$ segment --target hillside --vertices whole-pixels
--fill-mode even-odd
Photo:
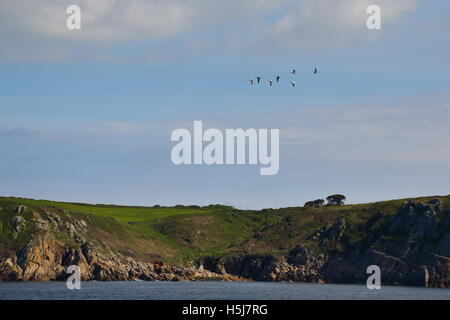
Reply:
[[[365,265],[376,264],[385,269],[383,281],[394,284],[449,286],[450,236],[450,195],[341,206],[327,206],[319,208],[301,207],[255,210],[240,210],[223,205],[160,207],[139,207],[58,202],[17,198],[0,198],[0,279],[50,280],[63,278],[63,269],[69,263],[82,264],[85,279],[116,280],[133,278],[158,279],[230,278],[239,277],[243,279],[271,281],[360,282],[365,278]],[[154,272],[156,265],[159,272]]]

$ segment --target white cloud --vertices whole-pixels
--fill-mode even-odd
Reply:
[[[77,38],[87,40],[105,41],[110,40],[127,40],[139,38],[147,39],[168,36],[234,20],[238,18],[242,20],[252,16],[253,12],[260,15],[274,8],[285,0],[241,0],[221,1],[199,0],[131,0],[127,1],[107,0],[80,0],[76,1],[82,12],[82,31],[66,30],[65,21],[67,17],[66,10],[67,6],[75,2],[70,0],[63,0],[59,1],[49,0],[7,0],[0,3],[2,19],[6,19],[6,23],[11,23],[23,30],[40,36]]]
[[[292,48],[305,49],[312,49],[344,46],[353,41],[359,41],[373,38],[381,33],[367,30],[366,23],[368,16],[366,12],[367,7],[374,4],[380,6],[381,12],[382,25],[387,25],[394,22],[401,16],[406,13],[416,9],[419,0],[379,0],[375,2],[371,0],[303,0],[296,5],[293,9],[277,21],[269,30],[269,37],[277,40],[287,46]]]
[[[82,30],[67,30],[65,25],[67,7],[75,2],[71,0],[3,0],[0,4],[1,37],[3,43],[0,49],[0,59],[34,59],[59,60],[70,59],[74,52],[78,52],[80,46],[93,57],[104,57],[109,55],[99,51],[108,50],[108,45],[115,44],[129,45],[132,40],[147,41],[158,39],[167,39],[176,35],[193,33],[196,43],[209,31],[217,35],[215,43],[247,51],[248,46],[272,48],[274,41],[285,47],[300,49],[309,48],[313,49],[343,45],[356,41],[360,41],[368,35],[365,26],[366,15],[365,10],[372,1],[364,0],[231,0],[224,1],[198,0],[131,0],[127,1],[109,0],[77,0],[76,4],[82,8]],[[383,23],[391,23],[407,12],[414,10],[419,0],[376,1],[382,8]],[[185,50],[193,49],[191,44],[187,44]]]

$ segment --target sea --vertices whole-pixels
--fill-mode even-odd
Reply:
[[[101,300],[251,300],[450,300],[450,289],[394,286],[382,286],[380,290],[374,289],[370,290],[364,285],[342,284],[283,283],[255,282],[237,282],[215,281],[183,282],[114,281],[108,282],[99,282],[95,281],[81,282],[81,289],[68,289],[64,281],[56,281],[54,282],[0,282],[0,300]]]

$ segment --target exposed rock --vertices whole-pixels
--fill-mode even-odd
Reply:
[[[47,231],[51,229],[49,221],[42,219],[40,215],[38,213],[34,212],[32,212],[33,218],[34,219],[32,219],[38,229]]]
[[[411,201],[407,201],[402,206],[392,222],[390,229],[390,233],[401,234],[411,238],[416,239],[426,237],[431,237],[435,235],[437,223],[436,214],[436,206],[434,205]]]
[[[74,238],[75,232],[76,234],[76,229],[74,225],[69,222],[66,222],[65,225],[66,230],[67,230],[70,237],[73,238]]]
[[[257,281],[291,281],[318,282],[322,282],[322,278],[318,273],[316,269],[310,268],[304,265],[295,266],[288,263],[283,257],[267,256],[263,256],[247,255],[249,256],[222,258],[217,259],[211,258],[205,258],[204,263],[206,268],[214,272],[226,273]]]
[[[448,232],[444,234],[438,244],[437,243],[436,253],[442,256],[450,257],[450,232]]]
[[[12,258],[8,258],[1,262],[0,263],[0,281],[10,281],[21,280],[22,278],[22,270],[15,262]]]
[[[76,265],[80,267],[81,279],[83,280],[87,280],[92,279],[92,276],[91,269],[87,261],[87,260],[83,254],[81,249],[70,249],[66,251],[65,251],[62,257],[61,264],[63,266],[65,266]]]
[[[165,264],[144,262],[140,262],[104,247],[109,251],[101,253],[96,250],[95,245],[89,242],[85,242],[78,248],[65,248],[63,244],[55,239],[48,233],[43,233],[35,236],[16,256],[0,260],[0,281],[10,281],[17,280],[38,281],[61,280],[66,279],[69,275],[65,273],[69,265],[79,265],[82,280],[114,281],[119,280],[162,280],[169,281],[217,279],[228,280],[246,280],[232,275],[215,273],[203,268],[187,267],[176,267]]]
[[[326,244],[326,240],[340,241],[347,227],[345,219],[343,216],[339,216],[332,225],[328,224],[322,227],[309,236],[308,240],[322,239],[321,247]]]
[[[430,201],[427,202],[430,204],[434,207],[435,211],[440,212],[438,211],[442,210],[442,203],[441,199],[437,199],[439,198],[435,199],[431,199]]]
[[[368,237],[356,245],[348,248],[343,254],[339,254],[329,259],[320,272],[329,282],[363,282],[367,279],[366,268],[370,265],[378,265],[381,269],[383,283],[422,286],[448,286],[450,273],[450,228],[445,225],[445,221],[439,225],[436,215],[441,205],[440,201],[432,201],[426,204],[412,201],[404,203],[390,222],[386,222],[386,217],[382,215],[376,216],[367,223],[367,230],[372,231]]]
[[[79,219],[79,222],[80,226],[86,228],[87,226],[86,222],[85,221],[81,219],[80,221]]]
[[[19,207],[18,205],[16,209],[17,213],[21,214],[19,213],[23,212],[26,212],[28,208],[27,206],[23,205],[19,205]]]
[[[18,233],[22,231],[25,226],[26,222],[24,218],[21,216],[14,216],[12,221],[13,223],[13,230]]]
[[[345,231],[346,227],[346,223],[345,218],[342,216],[337,218],[334,224],[324,233],[324,237],[325,237],[331,240],[338,241],[341,239]]]
[[[76,242],[80,244],[84,244],[86,242],[85,238],[81,235],[80,236],[79,232],[85,232],[85,229],[79,227],[69,222],[65,222],[65,227],[69,235],[69,237],[76,241]],[[77,223],[78,224],[79,224],[78,220]]]
[[[297,245],[289,254],[288,261],[291,265],[298,266],[307,265],[309,261],[309,257],[307,249],[299,245]]]
[[[59,225],[60,225],[61,219],[57,214],[51,212],[47,212],[47,210],[45,213],[47,218],[53,225],[55,229],[58,229]]]
[[[56,279],[63,269],[59,262],[61,261],[64,249],[61,243],[54,240],[50,235],[46,233],[43,235],[34,237],[27,245],[24,249],[19,252],[18,257],[18,264],[23,271],[21,276],[25,280],[47,281],[52,279]]]

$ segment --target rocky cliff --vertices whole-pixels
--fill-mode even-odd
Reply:
[[[166,237],[163,241],[153,236],[144,236],[134,233],[113,219],[46,206],[28,206],[21,204],[5,202],[0,208],[1,224],[0,279],[5,281],[24,280],[46,281],[67,279],[66,269],[70,265],[79,265],[83,280],[238,280],[349,283],[364,283],[368,277],[366,270],[369,265],[378,265],[381,269],[383,283],[390,284],[436,287],[450,287],[450,211],[440,198],[406,201],[393,212],[384,212],[378,204],[373,212],[360,207],[332,209],[338,211],[308,211],[296,210],[259,212],[244,226],[247,231],[241,239],[229,237],[228,252],[209,254],[201,249],[205,240],[217,246],[210,234],[224,231],[223,221],[231,220],[232,215],[239,216],[240,212],[221,212],[210,216],[200,215],[202,221],[195,223],[197,215],[188,216],[190,224],[186,226],[186,220],[171,218],[155,220],[153,228]],[[191,259],[174,263],[170,256],[175,257],[188,249]],[[219,215],[220,223],[214,220]],[[171,239],[176,242],[169,246]],[[259,225],[254,224],[257,218]]]
[[[161,262],[139,261],[110,247],[98,237],[92,237],[92,231],[97,229],[84,220],[64,210],[60,211],[54,211],[31,209],[24,205],[14,206],[3,207],[3,214],[10,216],[12,230],[11,236],[17,250],[7,250],[3,247],[0,263],[0,281],[14,281],[18,280],[35,281],[66,280],[69,275],[66,271],[69,265],[79,265],[82,280],[112,281],[117,280],[158,280],[162,281],[199,280],[245,280],[236,276],[219,274],[206,270],[201,266],[177,266]],[[31,232],[28,239],[22,246],[19,239],[27,227]],[[92,241],[85,240],[90,237]]]
[[[334,224],[322,227],[308,237],[304,245],[299,245],[285,256],[274,256],[248,255],[237,257],[204,258],[203,262],[208,269],[220,274],[232,274],[259,281],[292,281],[342,283],[365,283],[368,277],[367,266],[376,265],[381,268],[383,282],[387,284],[432,287],[450,287],[450,211],[442,212],[441,201],[436,198],[426,203],[407,201],[401,206],[395,216],[387,216],[381,212],[368,221],[364,227],[365,237],[352,245],[345,245],[345,230],[352,227],[343,216],[337,218]],[[306,246],[311,246],[311,242],[315,242],[321,250],[310,253]],[[332,244],[341,244],[344,250],[328,250]],[[437,219],[440,214],[443,219]]]

